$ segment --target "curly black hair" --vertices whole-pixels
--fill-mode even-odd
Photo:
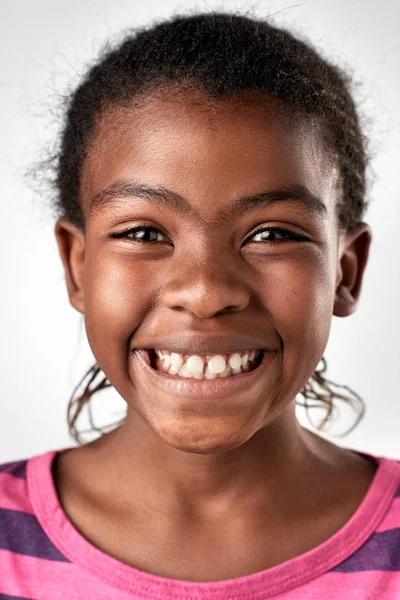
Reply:
[[[266,20],[227,12],[172,16],[149,26],[128,30],[121,42],[105,45],[76,88],[65,98],[63,122],[58,147],[52,158],[52,205],[56,217],[64,217],[84,231],[85,223],[79,195],[80,173],[98,115],[109,106],[127,106],[165,88],[178,93],[188,86],[197,86],[209,102],[243,91],[253,91],[265,95],[266,106],[270,97],[278,98],[292,113],[309,119],[319,125],[325,148],[334,159],[340,174],[340,190],[337,203],[338,227],[340,231],[351,231],[361,222],[368,204],[366,197],[367,140],[361,130],[360,121],[351,92],[352,80],[349,74],[320,55],[309,42]],[[305,399],[304,408],[308,409],[315,406],[325,407],[328,413],[317,429],[322,429],[332,414],[334,398],[345,400],[359,415],[348,433],[358,424],[365,412],[364,401],[346,386],[339,386],[351,392],[350,398],[334,391],[332,387],[337,385],[325,378],[326,360],[322,357],[323,367],[315,372],[301,392]],[[70,399],[67,412],[70,435],[80,444],[80,435],[76,429],[76,421],[84,405],[88,404],[92,430],[103,431],[94,426],[90,406],[90,399],[96,392],[111,385],[105,376],[96,386],[93,382],[102,371],[96,362],[76,387]],[[75,399],[76,392],[88,377],[85,390]],[[119,426],[124,420],[112,425]]]

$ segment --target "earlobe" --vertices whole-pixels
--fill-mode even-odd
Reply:
[[[65,277],[70,303],[79,312],[84,313],[84,269],[85,247],[85,238],[83,230],[74,225],[64,217],[57,220],[55,227],[55,233],[58,246],[65,273]]]
[[[368,224],[364,223],[360,223],[354,230],[343,235],[340,241],[339,248],[339,261],[336,282],[335,298],[333,315],[343,317],[348,316],[356,310],[358,303],[361,291],[363,277],[368,258],[370,245],[372,240],[372,232]]]

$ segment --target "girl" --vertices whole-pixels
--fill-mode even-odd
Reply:
[[[0,466],[0,599],[172,599],[187,600],[400,599],[400,461],[340,447],[301,427],[294,416],[297,393],[321,400],[331,413],[334,394],[317,367],[328,341],[332,316],[346,317],[356,310],[371,240],[371,229],[362,219],[366,209],[365,188],[366,151],[347,76],[316,53],[311,46],[267,22],[233,14],[219,13],[176,17],[130,35],[117,47],[105,52],[68,99],[59,152],[55,159],[56,235],[71,305],[84,315],[87,336],[97,363],[89,372],[90,380],[69,419],[72,434],[78,414],[94,392],[111,384],[128,404],[125,420],[93,442],[50,452]],[[90,388],[100,371],[106,376],[96,387]]]

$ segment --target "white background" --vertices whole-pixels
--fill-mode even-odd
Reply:
[[[360,84],[356,96],[374,155],[373,164],[374,182],[370,190],[372,203],[365,220],[371,225],[374,235],[359,306],[355,314],[347,318],[333,317],[331,335],[325,354],[328,364],[327,377],[335,382],[348,385],[363,397],[368,411],[354,432],[344,438],[333,438],[328,432],[323,435],[343,446],[400,459],[400,352],[399,348],[400,260],[399,228],[400,224],[399,160],[400,138],[400,45],[398,35],[400,4],[394,0],[369,1],[315,0],[296,3],[285,0],[250,2],[188,2],[122,0],[13,0],[0,8],[0,82],[1,268],[0,321],[1,337],[0,463],[23,458],[52,449],[77,445],[68,435],[66,409],[72,390],[94,361],[88,346],[81,315],[69,305],[61,261],[54,235],[54,221],[43,197],[34,194],[31,183],[23,176],[27,168],[42,157],[57,134],[56,110],[61,95],[77,82],[88,60],[94,59],[105,40],[119,34],[123,29],[148,23],[173,14],[234,8],[261,17],[275,14],[274,20],[307,37],[329,57],[350,68]],[[115,390],[110,389],[96,395],[93,405],[96,423],[104,425],[118,420],[124,413],[125,403]],[[342,416],[333,426],[331,433],[346,431],[354,415],[341,404]],[[303,409],[298,408],[298,419],[309,428]],[[88,427],[87,420],[81,419],[80,428]]]

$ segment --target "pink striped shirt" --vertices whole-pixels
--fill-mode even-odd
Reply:
[[[400,460],[358,452],[378,462],[378,468],[368,491],[359,507],[343,527],[330,538],[315,548],[292,559],[261,572],[233,579],[213,582],[194,582],[177,580],[149,574],[122,563],[90,544],[68,520],[59,502],[51,471],[52,459],[66,448],[47,452],[27,459],[0,465],[0,600],[199,600],[263,600],[270,598],[277,600],[400,600]]]

